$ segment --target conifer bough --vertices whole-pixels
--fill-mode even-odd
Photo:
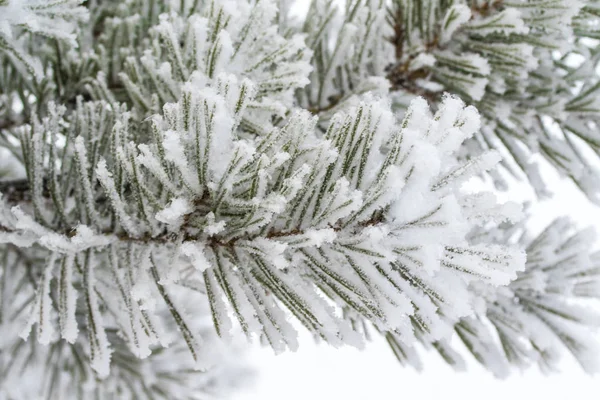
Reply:
[[[36,395],[76,398],[92,390],[99,398],[203,398],[229,384],[231,340],[240,331],[280,352],[298,347],[297,326],[330,344],[362,346],[371,328],[383,334],[400,360],[419,367],[415,344],[435,347],[448,362],[460,368],[464,362],[448,342],[454,331],[478,361],[502,377],[510,364],[555,367],[562,342],[589,372],[595,368],[586,331],[598,321],[594,313],[571,303],[572,298],[598,296],[597,257],[588,257],[590,235],[560,239],[568,223],[560,219],[536,240],[515,240],[508,225],[522,218],[519,204],[497,202],[494,192],[466,193],[461,184],[475,176],[489,176],[510,146],[479,145],[489,132],[507,129],[547,144],[539,132],[524,129],[532,125],[505,113],[490,116],[494,107],[518,114],[522,108],[529,119],[545,121],[547,109],[528,105],[534,90],[531,66],[551,61],[547,72],[563,77],[571,64],[564,60],[581,36],[594,37],[582,22],[595,19],[594,5],[552,2],[561,13],[540,14],[542,2],[351,1],[339,9],[332,1],[314,0],[304,20],[297,20],[286,1],[156,1],[2,0],[0,4],[0,176],[0,362],[1,395],[16,399]],[[565,39],[561,60],[542,44],[538,30],[555,29],[576,34]],[[574,98],[590,97],[597,74],[573,71],[568,83],[580,90]],[[593,130],[594,113],[564,105],[565,121],[579,121]],[[24,389],[19,382],[36,373],[47,377]],[[572,92],[557,84],[555,96],[569,97]],[[596,53],[579,51],[589,64]],[[188,361],[178,356],[187,347]]]

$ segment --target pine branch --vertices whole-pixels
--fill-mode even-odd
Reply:
[[[457,369],[465,364],[447,340],[454,331],[478,361],[500,375],[507,365],[555,364],[560,345],[566,347],[590,370],[583,353],[592,347],[576,327],[594,324],[594,317],[566,301],[577,296],[597,296],[595,257],[585,258],[590,243],[583,234],[557,240],[566,226],[559,224],[533,241],[522,239],[529,252],[528,262],[509,234],[498,236],[497,224],[521,217],[518,204],[499,204],[492,193],[466,193],[461,186],[474,176],[493,172],[505,152],[504,167],[537,180],[530,156],[537,152],[594,199],[598,194],[587,150],[600,154],[596,129],[599,112],[597,67],[600,51],[587,38],[598,38],[595,4],[574,7],[565,0],[487,1],[395,0],[391,9],[381,0],[350,0],[340,9],[333,0],[313,0],[305,19],[296,24],[274,0],[239,1],[233,9],[227,0],[166,2],[148,0],[87,2],[27,0],[0,8],[0,109],[5,136],[0,151],[12,151],[25,170],[25,179],[0,181],[0,337],[0,374],[17,398],[78,396],[86,384],[96,397],[188,398],[219,385],[224,352],[209,353],[241,331],[280,352],[299,347],[293,319],[327,344],[362,346],[371,325],[385,336],[400,361],[420,367],[415,342],[432,348]],[[43,376],[39,383],[22,385],[22,376]],[[26,347],[14,333],[25,321]]]
[[[414,229],[446,229],[444,201],[457,193],[459,182],[494,163],[494,157],[443,172],[419,169],[415,148],[435,145],[442,152],[454,150],[458,143],[446,137],[447,130],[466,136],[476,127],[474,111],[449,97],[435,116],[430,115],[423,101],[414,103],[400,129],[387,106],[376,101],[361,103],[356,109],[340,114],[323,139],[316,136],[313,117],[299,112],[284,125],[251,142],[237,138],[236,122],[242,119],[246,104],[252,103],[252,86],[221,75],[212,88],[194,90],[192,84],[185,86],[179,102],[164,106],[163,115],[137,126],[135,142],[123,142],[127,126],[131,126],[130,115],[103,103],[80,103],[73,114],[63,117],[64,110],[50,108],[54,116],[35,126],[22,138],[36,220],[12,207],[13,226],[5,225],[5,241],[35,243],[61,255],[57,262],[74,253],[96,254],[83,265],[103,264],[107,245],[119,252],[136,247],[136,274],[146,276],[148,259],[154,260],[154,282],[161,276],[179,276],[190,263],[201,275],[219,334],[229,334],[221,327],[230,325],[221,297],[225,296],[244,332],[268,335],[275,350],[293,343],[286,337],[275,338],[270,329],[290,330],[278,303],[265,300],[268,291],[313,332],[334,343],[345,339],[346,323],[320,297],[319,290],[382,328],[394,320],[385,313],[425,289],[433,294],[443,289],[421,276],[411,278],[420,288],[408,290],[405,281],[412,275],[410,263],[422,267],[422,247],[396,251],[396,237]],[[491,274],[476,265],[476,259],[485,264],[495,259],[492,250],[458,249],[451,240],[442,245],[456,254],[452,262],[439,260],[439,268],[462,277],[457,281],[477,279],[499,283],[511,273]],[[399,218],[390,214],[396,193],[420,180],[429,184],[417,187],[439,205]],[[105,374],[107,369],[102,330],[96,329],[94,368]],[[88,277],[89,321],[100,321],[99,307]],[[432,335],[444,323],[426,312],[413,317],[430,326]],[[67,147],[57,150],[52,140],[41,145],[42,134],[67,137]],[[169,247],[184,264],[165,265],[160,261]],[[220,115],[220,142],[213,145],[214,115]],[[397,257],[409,259],[400,274],[392,261]],[[60,166],[40,158],[40,153],[65,160]],[[84,136],[74,133],[88,121],[94,128]],[[183,320],[184,313],[168,298],[172,314]],[[65,206],[73,196],[81,200],[69,212]],[[444,119],[433,131],[423,122]],[[355,269],[349,274],[341,266],[348,261]],[[308,277],[313,284],[298,286],[297,281]],[[233,153],[222,153],[223,143],[228,143]],[[413,312],[410,307],[402,310],[409,319]],[[130,320],[139,318],[129,306]],[[97,124],[108,119],[113,125]],[[520,256],[507,253],[508,260]],[[261,304],[268,304],[268,315]]]
[[[572,223],[565,218],[554,220],[541,234],[533,238],[526,234],[524,224],[511,227],[505,226],[499,231],[481,229],[474,232],[475,241],[485,241],[493,237],[494,241],[502,243],[509,237],[519,236],[528,253],[528,259],[526,267],[511,284],[499,290],[480,285],[474,286],[473,291],[485,301],[485,306],[474,316],[461,319],[455,326],[455,332],[474,358],[498,377],[506,377],[510,372],[510,365],[522,368],[536,364],[545,372],[551,372],[556,369],[565,349],[571,352],[585,371],[591,374],[598,370],[597,362],[588,355],[596,351],[597,343],[592,339],[594,330],[600,323],[600,317],[591,306],[597,297],[599,280],[598,255],[591,250],[594,237],[592,230],[576,231]],[[464,369],[466,364],[460,352],[446,340],[431,343],[425,336],[420,338],[426,348],[434,347],[448,363],[458,370]],[[417,349],[408,347],[396,338],[393,332],[386,332],[386,337],[399,360],[418,369],[422,368]]]
[[[455,92],[481,110],[486,126],[504,126],[500,129],[476,135],[470,146],[481,149],[498,149],[507,157],[503,165],[511,175],[528,179],[539,194],[547,193],[546,184],[541,182],[537,168],[530,160],[533,153],[537,152],[562,174],[570,178],[593,202],[598,200],[595,164],[584,147],[596,152],[594,145],[574,145],[573,133],[563,125],[565,119],[580,120],[584,124],[594,124],[592,116],[598,109],[591,97],[580,103],[576,112],[570,105],[582,85],[595,93],[596,73],[592,72],[597,61],[595,45],[583,45],[579,40],[587,35],[594,37],[596,33],[579,28],[592,23],[594,6],[590,4],[572,4],[563,0],[554,0],[549,3],[531,2],[525,5],[518,2],[494,1],[454,3],[431,0],[418,3],[396,0],[388,13],[388,22],[395,33],[389,38],[391,45],[387,51],[395,57],[387,66],[385,74],[393,89],[410,96],[423,96],[433,103],[438,103],[444,91]],[[577,56],[587,59],[578,70],[577,82],[562,79],[572,69],[562,61],[556,62],[553,53],[561,51],[561,61]],[[586,130],[583,140],[588,143],[595,141],[595,134]],[[559,135],[547,135],[545,131],[550,127],[561,131]],[[537,117],[545,120],[542,128],[534,122]],[[497,174],[495,178],[501,186],[507,187]],[[551,11],[546,13],[540,9],[547,6]],[[538,65],[543,72],[537,72]]]

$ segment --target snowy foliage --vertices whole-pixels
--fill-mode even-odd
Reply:
[[[367,92],[386,95],[390,86],[385,76],[385,68],[393,60],[389,44],[382,40],[386,25],[385,21],[386,9],[384,1],[351,1],[347,2],[344,12],[340,12],[337,1],[312,1],[303,25],[295,27],[295,31],[301,32],[306,35],[306,43],[313,51],[312,63],[313,67],[310,77],[311,84],[298,93],[299,104],[315,113],[319,113],[321,119],[327,121],[333,113],[353,103],[356,96]]]
[[[411,348],[418,341],[442,348],[454,331],[490,315],[496,297],[523,301],[530,290],[564,289],[558,275],[529,280],[535,264],[509,236],[476,235],[522,218],[519,204],[498,204],[494,192],[467,193],[461,186],[474,176],[494,172],[505,146],[473,146],[501,124],[522,129],[526,122],[551,115],[530,111],[532,101],[562,95],[593,74],[579,75],[563,84],[554,65],[538,77],[532,69],[573,44],[567,39],[560,48],[543,49],[534,5],[488,3],[468,6],[460,2],[394,2],[355,0],[339,10],[332,1],[314,1],[301,22],[272,0],[151,1],[27,1],[0,0],[0,39],[7,43],[0,54],[0,155],[8,172],[0,177],[0,371],[10,383],[21,379],[14,366],[47,377],[22,393],[15,382],[4,389],[7,396],[26,398],[34,393],[70,397],[92,392],[104,399],[117,393],[133,398],[193,398],[226,385],[232,368],[226,355],[239,331],[279,352],[298,348],[296,325],[301,324],[317,338],[331,344],[363,347],[368,324],[385,334],[395,350]],[[563,36],[574,30],[590,37],[576,6],[567,13],[550,13],[548,29]],[[489,369],[502,368],[501,356],[492,360],[489,333],[479,328],[470,348]],[[550,264],[566,254],[558,237],[528,250]],[[517,342],[531,334],[535,312],[523,309],[513,316],[520,324],[509,339]],[[548,76],[554,83],[542,98],[525,87]],[[518,66],[472,46],[510,47],[500,54],[518,58]],[[577,334],[549,317],[542,322],[569,340]],[[565,296],[596,292],[592,280],[575,285]],[[555,342],[545,340],[538,349],[553,363]],[[593,94],[584,83],[576,97],[583,105]],[[527,352],[516,364],[538,361],[530,347]],[[568,121],[583,114],[553,112]],[[53,366],[40,372],[42,362]]]
[[[25,70],[36,80],[41,80],[44,73],[44,66],[40,60],[33,51],[27,51],[29,46],[35,46],[36,35],[63,41],[70,46],[76,47],[77,43],[75,30],[77,23],[85,21],[89,15],[85,7],[79,6],[84,0],[57,0],[53,1],[35,0],[1,0],[0,5],[0,53],[8,56],[17,68]]]
[[[139,359],[123,340],[122,333],[130,331],[124,321],[111,321],[111,327],[106,329],[106,335],[112,344],[111,353],[111,374],[101,379],[87,360],[93,345],[91,339],[72,331],[66,342],[54,336],[55,318],[48,313],[45,318],[46,327],[39,326],[32,332],[29,341],[23,341],[19,335],[23,325],[19,322],[27,314],[27,306],[35,294],[37,282],[34,277],[40,273],[39,267],[45,265],[43,260],[37,260],[44,253],[32,252],[25,259],[17,248],[3,247],[1,255],[5,266],[0,287],[2,297],[0,319],[2,334],[0,341],[0,398],[24,400],[42,398],[62,399],[89,398],[110,399],[114,398],[127,399],[154,398],[204,399],[223,394],[240,384],[239,374],[247,374],[243,363],[219,342],[211,329],[207,311],[200,308],[196,310],[203,318],[198,319],[197,327],[205,339],[202,357],[206,360],[214,360],[214,365],[206,365],[202,371],[196,371],[184,341],[171,329],[168,335],[173,339],[168,348],[156,348],[152,355]],[[73,271],[69,271],[69,264],[62,263],[58,277],[61,286],[66,276],[72,277]],[[99,296],[115,295],[99,284],[97,290]],[[64,294],[58,289],[55,297],[62,304]],[[76,320],[85,320],[81,309],[77,311]],[[73,319],[75,329],[78,321]],[[18,281],[21,285],[10,285]],[[115,307],[112,312],[120,312]],[[160,313],[168,312],[165,308]]]
[[[390,19],[394,30],[391,38],[395,52],[395,62],[389,66],[387,75],[394,89],[399,91],[400,97],[419,95],[438,102],[445,91],[451,91],[477,107],[483,118],[483,127],[465,149],[465,155],[493,148],[507,156],[503,162],[506,171],[517,177],[526,176],[541,197],[552,191],[541,179],[538,161],[530,159],[532,154],[539,154],[561,174],[570,178],[594,203],[599,201],[598,161],[599,141],[597,121],[600,114],[598,103],[598,78],[595,71],[598,61],[598,5],[596,1],[555,0],[464,0],[458,1],[428,0],[417,2],[409,0],[394,0]],[[501,187],[506,185],[504,175],[492,172]]]
[[[535,237],[530,237],[522,224],[497,230],[479,229],[474,233],[473,241],[505,243],[517,241],[527,250],[528,260],[524,271],[518,273],[518,278],[507,286],[496,288],[476,283],[471,286],[472,293],[480,302],[474,315],[460,320],[454,328],[458,338],[474,358],[500,378],[508,375],[510,363],[521,369],[535,363],[545,372],[556,370],[564,350],[568,350],[586,372],[593,373],[598,371],[597,345],[592,328],[600,326],[600,314],[597,310],[597,302],[600,285],[599,254],[591,250],[595,240],[593,229],[577,230],[567,218],[558,218]],[[425,346],[434,348],[449,364],[458,369],[463,369],[465,364],[458,346],[446,340],[432,342],[422,335],[421,340]],[[392,335],[387,334],[387,338],[400,361],[421,369],[421,363],[415,348],[408,348],[395,341]]]
[[[459,192],[460,183],[498,162],[497,153],[486,154],[457,165],[451,155],[479,126],[477,111],[448,96],[435,115],[431,115],[424,101],[416,99],[402,122],[396,122],[385,101],[366,97],[354,110],[336,114],[324,136],[315,133],[316,118],[296,110],[282,127],[273,127],[267,135],[252,137],[239,128],[248,104],[253,101],[254,84],[231,75],[219,75],[214,87],[203,86],[203,80],[188,82],[178,103],[166,103],[162,115],[139,123],[136,138],[126,129],[135,123],[128,111],[114,111],[104,102],[80,103],[68,118],[63,115],[65,110],[51,106],[51,116],[22,133],[22,141],[29,153],[33,216],[18,206],[10,208],[0,240],[20,246],[40,246],[51,251],[29,324],[38,323],[41,339],[50,337],[48,298],[55,263],[70,265],[79,257],[92,335],[92,365],[100,373],[107,373],[110,352],[102,325],[101,300],[92,289],[104,263],[111,269],[108,286],[120,292],[132,328],[129,345],[134,353],[144,357],[155,338],[139,330],[143,327],[135,302],[153,302],[157,293],[169,307],[194,358],[201,340],[188,328],[185,315],[173,307],[165,285],[202,283],[209,300],[217,333],[228,337],[231,324],[227,302],[245,333],[263,335],[276,350],[298,346],[282,305],[310,330],[330,343],[361,343],[345,319],[339,317],[323,295],[383,329],[395,330],[409,342],[413,332],[406,316],[414,315],[436,339],[443,335],[445,324],[435,315],[438,307],[420,292],[426,290],[443,298],[453,319],[466,315],[471,308],[459,289],[474,279],[497,285],[508,283],[522,266],[522,254],[496,246],[470,246],[464,238],[479,219],[470,217],[474,206],[479,214],[495,206],[494,201],[474,205]],[[73,309],[72,272],[66,274],[59,310],[62,337],[71,342],[76,336]],[[122,258],[116,254],[129,254],[129,284],[121,280]],[[66,146],[57,148],[57,137],[66,137]],[[418,278],[420,291],[406,284]],[[43,177],[50,177],[46,196]],[[44,132],[50,137],[48,144],[41,143]]]

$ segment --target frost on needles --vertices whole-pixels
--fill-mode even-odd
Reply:
[[[516,225],[502,225],[500,229],[477,228],[472,233],[471,239],[476,242],[508,243],[516,242],[526,249],[528,258],[524,271],[518,272],[518,278],[506,286],[494,287],[478,281],[470,287],[476,299],[475,313],[462,319],[454,325],[457,341],[445,339],[433,342],[426,337],[419,338],[424,347],[434,349],[448,363],[457,370],[464,370],[466,365],[461,348],[466,348],[476,360],[499,377],[506,377],[510,372],[510,366],[522,369],[536,363],[543,372],[555,372],[562,357],[563,349],[567,349],[584,370],[591,374],[598,371],[598,343],[594,336],[597,328],[600,324],[600,314],[590,306],[589,299],[597,299],[600,283],[599,254],[590,250],[596,238],[592,228],[577,230],[574,224],[566,218],[560,218],[553,221],[537,236],[533,237],[525,230],[524,221]],[[387,333],[386,338],[400,362],[421,370],[423,366],[416,348],[405,345],[396,339],[393,334]]]
[[[279,352],[298,348],[297,326],[335,347],[346,344],[362,347],[371,327],[385,335],[397,354],[413,354],[416,342],[443,349],[453,332],[475,334],[471,352],[491,370],[504,361],[492,362],[480,350],[489,344],[484,333],[463,328],[484,315],[495,321],[483,304],[509,292],[525,307],[529,281],[546,290],[550,287],[523,278],[546,270],[524,257],[523,246],[506,236],[481,235],[522,217],[519,204],[499,204],[492,192],[466,193],[461,184],[475,176],[485,176],[502,158],[498,151],[463,145],[489,128],[487,117],[463,102],[481,100],[449,86],[444,89],[458,93],[424,97],[413,96],[404,108],[389,68],[395,68],[393,46],[386,41],[385,3],[376,1],[353,1],[340,15],[331,1],[313,1],[304,25],[278,9],[276,1],[88,1],[0,1],[1,112],[0,156],[9,161],[7,179],[0,179],[0,376],[19,381],[14,364],[35,376],[43,358],[51,365],[46,380],[33,390],[48,395],[77,396],[79,389],[101,397],[120,392],[134,398],[158,396],[192,398],[223,383],[231,366],[226,356],[239,330]],[[447,19],[441,41],[450,43],[467,19],[465,10],[457,7],[455,16]],[[453,56],[444,52],[416,57],[410,71],[417,71]],[[595,276],[591,273],[576,293],[595,293]],[[552,328],[553,319],[541,321],[572,344],[571,333]],[[545,252],[560,254],[561,243],[550,241]],[[511,339],[533,333],[524,322]],[[530,348],[522,363],[538,359]],[[473,22],[486,36],[495,30]],[[484,58],[466,57],[482,68]],[[182,348],[190,354],[185,361],[180,356]],[[15,392],[11,396],[26,398],[28,393]]]
[[[596,0],[480,0],[458,1],[428,0],[423,1],[393,0],[388,19],[394,30],[387,34],[393,45],[393,62],[388,65],[387,76],[400,97],[425,96],[437,102],[446,90],[455,93],[478,109],[483,119],[482,127],[464,149],[466,155],[487,149],[496,149],[505,156],[501,169],[491,172],[499,187],[505,187],[512,180],[506,175],[526,179],[541,197],[550,195],[551,191],[540,170],[548,165],[573,182],[592,202],[599,202],[598,133],[598,119],[600,112],[598,75],[596,71],[599,52],[598,16],[600,5]]]
[[[449,318],[464,316],[470,311],[466,287],[474,279],[499,285],[508,283],[523,265],[522,254],[500,246],[467,244],[465,236],[487,207],[495,211],[494,202],[472,202],[457,189],[462,181],[499,161],[493,152],[459,165],[450,157],[463,140],[480,127],[476,110],[449,96],[433,116],[424,101],[416,100],[401,122],[396,122],[385,101],[367,97],[355,108],[335,115],[325,134],[315,132],[316,118],[304,111],[293,111],[283,126],[273,128],[264,136],[247,135],[238,125],[254,95],[254,84],[231,75],[219,75],[212,82],[201,76],[184,85],[179,102],[166,104],[161,115],[139,123],[137,138],[123,128],[134,124],[130,112],[115,113],[112,131],[92,131],[85,137],[70,128],[87,112],[91,126],[100,122],[90,109],[103,114],[110,105],[96,102],[93,108],[80,104],[68,119],[61,110],[23,133],[23,140],[31,150],[29,176],[52,176],[48,196],[44,196],[44,179],[32,179],[32,214],[20,206],[6,207],[2,241],[20,246],[41,246],[50,252],[38,295],[33,315],[40,337],[51,337],[52,317],[38,310],[50,307],[49,292],[55,266],[80,260],[82,285],[91,327],[92,366],[107,374],[110,353],[102,325],[101,300],[95,289],[100,272],[110,272],[104,289],[116,291],[101,297],[113,298],[121,292],[123,312],[113,311],[131,331],[128,336],[135,355],[146,356],[154,339],[146,334],[135,303],[152,303],[157,296],[166,303],[194,357],[200,350],[201,340],[185,321],[193,317],[173,303],[168,289],[191,282],[204,287],[218,335],[228,336],[231,326],[229,307],[245,333],[263,335],[274,349],[297,348],[296,334],[285,315],[289,311],[314,334],[333,344],[360,344],[361,339],[325,296],[349,315],[361,316],[382,329],[397,331],[409,343],[413,338],[410,315],[435,338],[442,337],[450,325],[439,318],[436,306],[428,296],[441,299]],[[66,301],[57,305],[62,338],[74,341],[75,303],[68,301],[73,280],[60,284]],[[122,290],[122,255],[133,253],[129,273],[133,276],[130,291]],[[55,139],[42,144],[43,134],[69,138],[63,150],[56,147]],[[67,159],[60,167],[48,161],[53,156]],[[104,142],[104,152],[91,147]]]

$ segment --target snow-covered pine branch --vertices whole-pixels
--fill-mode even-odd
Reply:
[[[295,29],[307,34],[307,44],[315,53],[310,84],[299,96],[300,105],[319,113],[326,121],[334,112],[350,105],[357,95],[366,91],[386,92],[391,84],[394,108],[405,108],[414,96],[423,96],[436,106],[446,91],[455,93],[478,108],[484,121],[483,127],[463,148],[462,158],[491,149],[499,150],[504,156],[503,169],[490,172],[501,188],[507,185],[506,172],[519,178],[526,177],[541,197],[551,194],[552,188],[540,179],[539,160],[531,159],[531,154],[538,154],[562,175],[571,179],[593,202],[598,199],[597,162],[598,147],[597,122],[599,112],[596,99],[598,92],[596,68],[599,54],[597,43],[598,5],[595,1],[540,0],[527,2],[502,0],[455,1],[429,0],[418,2],[403,0],[384,1],[372,0],[347,1],[345,9],[332,0],[314,0],[311,4],[305,23]]]
[[[465,362],[461,354],[467,351],[480,363],[500,378],[509,375],[511,365],[523,369],[536,363],[544,373],[556,371],[566,349],[587,373],[598,372],[598,345],[594,337],[594,329],[600,325],[600,314],[595,309],[600,285],[600,271],[598,261],[598,253],[593,251],[595,236],[593,229],[576,230],[575,225],[566,218],[558,218],[535,237],[530,237],[522,224],[510,227],[504,225],[501,230],[478,229],[473,234],[473,240],[486,243],[495,242],[504,244],[517,241],[527,250],[528,259],[524,271],[518,272],[518,278],[507,286],[495,288],[478,282],[471,285],[472,296],[480,301],[474,315],[462,319],[453,327],[462,346],[448,340],[432,342],[424,335],[418,337],[426,348],[433,348],[453,367],[460,370],[465,369]],[[387,333],[386,337],[400,361],[420,369],[422,365],[416,350],[397,341],[392,334]]]
[[[282,37],[273,23],[278,8],[272,0],[251,4],[244,1],[236,3],[223,1],[201,6],[195,14],[172,9],[170,13],[160,15],[155,26],[150,29],[148,39],[152,46],[134,44],[129,50],[131,54],[123,58],[123,66],[117,64],[111,69],[113,76],[105,78],[121,81],[130,99],[141,111],[160,112],[164,103],[177,101],[181,97],[183,84],[191,80],[194,73],[196,81],[205,80],[209,82],[226,73],[250,80],[255,84],[251,103],[244,105],[249,108],[240,121],[248,132],[264,133],[268,119],[273,116],[282,117],[292,104],[294,90],[308,84],[309,61],[311,54],[300,34],[287,38]],[[117,23],[124,24],[127,20],[120,17],[111,29],[118,33]],[[105,98],[104,93],[98,92],[98,98]],[[106,36],[109,41],[111,32],[106,32]]]
[[[386,1],[347,1],[342,12],[339,2],[328,0],[323,1],[312,1],[303,25],[295,26],[296,30],[306,35],[306,45],[315,52],[311,60],[313,68],[310,77],[311,84],[297,92],[297,101],[302,107],[319,114],[320,120],[326,122],[336,112],[354,103],[356,96],[366,93],[378,93],[386,96],[390,85],[385,76],[385,69],[393,60],[393,55],[390,51],[392,47],[385,41],[386,27]]]
[[[0,156],[18,180],[0,181],[0,249],[6,257],[0,260],[0,349],[34,374],[43,358],[53,364],[45,376],[69,376],[77,385],[43,383],[31,390],[47,395],[88,388],[105,397],[122,390],[137,398],[163,394],[192,398],[209,383],[186,372],[188,364],[208,371],[206,377],[218,385],[227,366],[222,355],[205,353],[240,330],[279,351],[298,348],[294,319],[317,338],[334,345],[363,346],[365,324],[387,334],[400,350],[420,341],[440,347],[458,327],[490,313],[480,306],[492,294],[514,293],[527,271],[523,252],[506,238],[473,239],[478,226],[518,220],[521,208],[513,203],[498,204],[493,193],[467,194],[460,189],[465,181],[488,170],[492,174],[503,153],[515,152],[516,139],[554,160],[593,197],[594,189],[575,172],[585,161],[548,152],[577,148],[568,135],[556,142],[554,121],[594,147],[595,44],[570,37],[594,37],[595,6],[591,3],[539,18],[540,2],[395,1],[389,11],[384,0],[353,0],[338,10],[332,0],[314,0],[302,21],[277,10],[277,0],[91,1],[0,1],[0,39],[19,41],[18,53],[5,46],[0,54]],[[554,50],[565,56],[577,53],[585,59],[576,69],[570,61],[551,58]],[[501,125],[519,137],[497,146]],[[3,372],[18,380],[3,354]],[[561,255],[560,241],[551,241],[546,248]],[[185,346],[189,360],[174,362]],[[557,11],[564,10],[564,0],[551,1]],[[555,35],[567,37],[556,50]],[[23,67],[29,59],[43,68]],[[18,15],[28,15],[27,24],[17,22]],[[158,364],[172,359],[166,371]],[[532,65],[545,66],[538,74]]]
[[[503,0],[449,2],[430,0],[416,3],[408,0],[395,0],[393,10],[394,42],[396,58],[387,75],[395,90],[436,98],[446,91],[456,93],[477,107],[484,120],[483,127],[469,144],[476,151],[495,148],[507,156],[503,164],[507,172],[518,177],[526,176],[541,197],[552,193],[546,182],[541,181],[538,161],[531,161],[531,154],[539,154],[562,175],[570,178],[593,201],[598,202],[597,156],[598,152],[597,122],[600,110],[597,103],[598,91],[596,68],[598,59],[597,37],[598,5],[593,1],[544,0],[527,2]],[[495,178],[502,186],[505,178],[494,172]]]
[[[493,152],[458,166],[450,155],[480,126],[477,112],[448,96],[434,117],[423,100],[415,100],[402,122],[397,122],[385,101],[367,97],[354,110],[336,114],[323,137],[315,131],[316,118],[297,110],[280,129],[273,127],[265,136],[244,136],[238,124],[252,100],[256,85],[229,75],[219,75],[213,86],[204,86],[205,79],[193,79],[185,85],[179,103],[166,103],[162,114],[134,127],[130,112],[112,111],[107,103],[82,103],[66,121],[61,111],[22,134],[32,191],[33,216],[17,206],[11,208],[13,223],[4,224],[3,241],[17,245],[39,245],[54,253],[50,265],[80,256],[84,294],[97,349],[92,355],[92,367],[105,372],[109,361],[100,308],[111,307],[95,295],[96,275],[119,259],[111,253],[132,254],[130,291],[121,294],[131,321],[141,318],[128,296],[139,302],[153,302],[157,294],[167,305],[194,358],[201,339],[188,327],[187,316],[171,301],[168,286],[203,282],[218,334],[228,336],[231,325],[228,306],[247,335],[262,334],[277,351],[296,346],[295,332],[285,316],[290,311],[307,329],[333,344],[362,342],[323,296],[367,319],[381,329],[395,330],[410,343],[413,333],[407,316],[413,316],[435,339],[443,337],[451,326],[437,318],[437,308],[423,292],[445,299],[446,313],[456,319],[471,312],[465,289],[469,281],[480,280],[496,285],[509,283],[524,262],[521,253],[498,247],[470,246],[465,239],[473,223],[461,208],[460,182],[492,166],[499,160]],[[52,176],[49,192],[44,196],[41,176]],[[116,271],[107,287],[122,290]],[[55,137],[67,137],[65,148],[57,149]],[[50,285],[51,275],[43,274],[40,285]],[[39,138],[45,131],[51,139],[44,146]],[[67,307],[65,321],[76,311]],[[421,282],[416,288],[409,284],[415,278]],[[63,338],[73,338],[72,332],[63,332]],[[50,159],[64,159],[60,167]],[[43,305],[41,297],[32,312]]]
[[[59,0],[50,2],[41,0],[1,0],[0,5],[0,54],[7,56],[16,68],[22,71],[25,76],[30,76],[40,82],[44,75],[44,65],[38,56],[27,47],[37,40],[36,35],[61,41],[72,47],[77,47],[76,27],[78,23],[86,20],[88,16],[87,9],[81,5],[84,0]]]
[[[58,399],[93,398],[106,399],[115,398],[132,399],[149,398],[205,399],[209,396],[223,395],[243,382],[242,376],[246,375],[246,364],[219,340],[213,332],[206,305],[195,308],[197,315],[195,327],[201,332],[205,343],[201,356],[205,364],[201,371],[196,370],[184,340],[179,338],[174,329],[150,324],[149,315],[131,320],[123,319],[125,305],[109,297],[115,295],[114,288],[105,286],[110,280],[102,275],[96,288],[98,295],[110,303],[109,318],[110,328],[106,328],[106,334],[111,343],[111,374],[100,380],[88,361],[92,340],[74,332],[67,337],[67,341],[54,339],[54,331],[72,329],[64,325],[62,311],[75,307],[78,295],[69,284],[70,279],[79,285],[77,257],[68,257],[59,262],[54,256],[55,287],[48,286],[51,296],[59,301],[53,304],[46,303],[44,325],[37,325],[28,341],[23,341],[18,330],[23,328],[22,319],[27,317],[29,304],[33,301],[37,304],[36,286],[40,284],[37,275],[47,273],[41,269],[45,264],[44,251],[20,248],[4,244],[0,249],[0,258],[3,264],[0,286],[0,379],[0,398],[17,399],[49,398]],[[173,339],[169,346],[157,348],[151,355],[134,353],[123,339],[145,330],[168,329],[163,334]],[[68,316],[76,324],[85,320],[84,310],[79,306],[76,315]],[[130,286],[120,270],[119,274],[120,290],[123,295]],[[56,324],[56,316],[51,314],[50,306],[58,308],[58,328]],[[141,335],[132,339],[139,345],[144,339]],[[155,312],[169,313],[164,306]],[[37,342],[44,337],[45,344]],[[126,306],[133,307],[134,300]]]

